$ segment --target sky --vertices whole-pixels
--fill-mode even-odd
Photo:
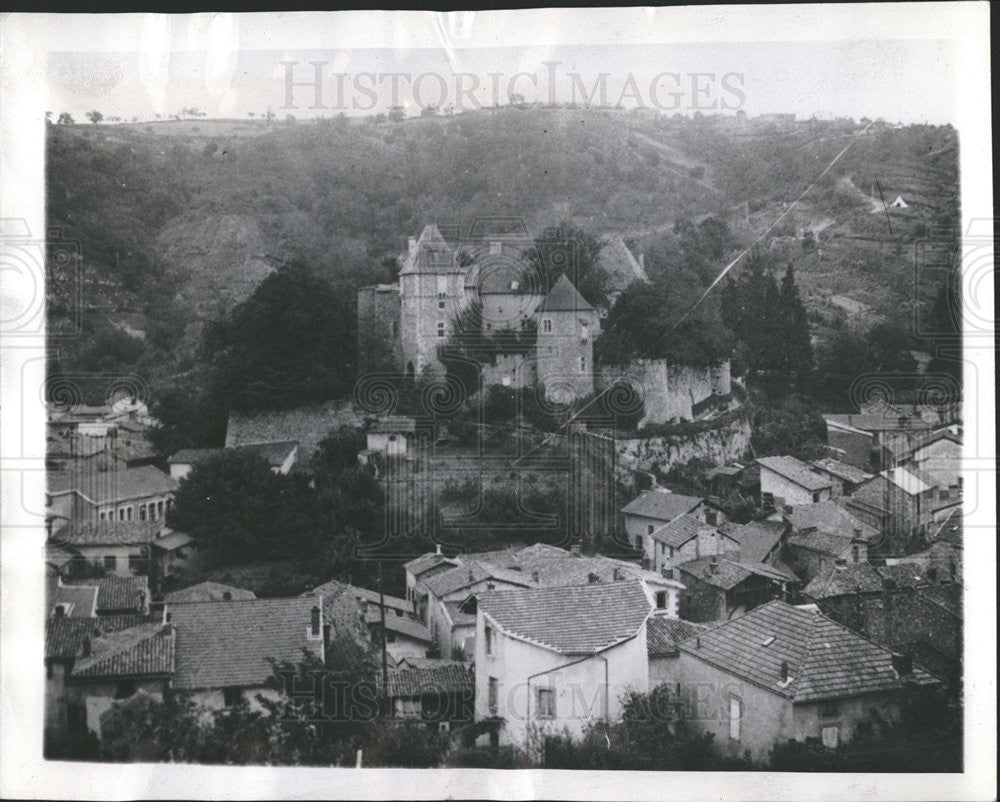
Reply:
[[[526,102],[577,102],[654,108],[669,114],[720,113],[793,113],[800,117],[868,117],[906,123],[956,124],[956,44],[953,40],[889,40],[635,44],[584,44],[511,47],[478,47],[364,48],[254,50],[220,47],[197,50],[50,52],[46,64],[47,110],[70,113],[80,123],[89,109],[128,120],[165,119],[193,106],[210,118],[260,115],[270,108],[279,118],[371,114],[399,103],[410,116],[429,104],[460,110],[507,103],[511,94],[521,94]]]

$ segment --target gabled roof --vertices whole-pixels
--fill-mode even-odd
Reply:
[[[277,441],[273,442],[264,442],[224,448],[181,449],[167,460],[169,464],[196,464],[201,461],[222,454],[234,452],[254,454],[266,460],[271,467],[280,467],[298,445],[298,441]]]
[[[868,413],[854,414],[833,414],[827,413],[822,415],[827,424],[835,424],[869,432],[896,431],[927,429],[933,428],[931,424],[920,419],[909,416],[901,416],[897,414]]]
[[[93,504],[101,504],[114,501],[124,501],[175,492],[178,487],[178,482],[158,469],[150,465],[130,468],[116,468],[105,471],[93,470],[48,471],[48,493],[54,495],[77,492]]]
[[[457,565],[457,560],[438,553],[429,553],[416,558],[404,564],[404,569],[410,572],[415,578],[419,578],[421,574],[435,567],[448,562],[452,565]]]
[[[533,583],[520,572],[498,568],[488,563],[474,560],[463,560],[460,565],[447,571],[427,577],[422,581],[429,591],[439,598],[480,582],[493,579],[527,588]]]
[[[464,272],[459,264],[454,251],[444,238],[435,224],[428,224],[423,230],[416,243],[416,248],[407,253],[399,275],[403,275],[427,273],[431,274]]]
[[[816,459],[809,464],[814,468],[828,473],[850,483],[858,484],[871,476],[859,468],[849,464],[833,458]]]
[[[343,589],[360,602],[364,602],[378,606],[383,600],[386,608],[397,609],[407,612],[413,612],[414,606],[409,600],[387,594],[380,594],[378,591],[341,582],[337,580],[331,580],[313,589],[310,593],[323,595]]]
[[[851,553],[853,539],[852,535],[847,535],[817,530],[813,530],[800,534],[794,534],[788,537],[787,542],[790,547],[801,548],[821,553],[834,558],[841,557],[848,558]]]
[[[816,600],[857,593],[869,593],[880,592],[883,586],[882,578],[877,570],[868,563],[864,562],[831,567],[826,572],[815,577],[803,590],[804,595]]]
[[[902,562],[891,565],[876,566],[876,570],[882,579],[884,584],[894,583],[897,588],[913,588],[925,586],[929,583],[926,566],[913,562]]]
[[[708,625],[695,623],[660,615],[655,615],[650,617],[647,623],[647,653],[649,657],[671,656],[678,654],[677,644],[707,629]]]
[[[165,551],[172,551],[190,544],[194,542],[194,539],[186,533],[173,531],[165,527],[164,528],[157,539],[153,541],[153,546]]]
[[[684,513],[671,521],[657,528],[650,536],[653,540],[675,548],[679,548],[692,539],[696,537],[701,529],[705,528],[714,530],[715,528],[704,523],[688,513]]]
[[[257,598],[254,592],[244,589],[210,581],[205,581],[165,594],[164,602],[171,605],[193,603],[250,600]]]
[[[904,684],[893,668],[891,653],[838,624],[815,610],[797,608],[780,601],[773,601],[754,609],[739,618],[721,625],[679,645],[680,652],[709,663],[724,671],[798,703],[858,696],[869,693],[898,691]],[[911,680],[921,685],[936,684],[937,680],[915,665]],[[789,680],[782,682],[782,662],[787,663]]]
[[[166,605],[176,632],[176,670],[172,686],[179,690],[263,685],[274,673],[268,659],[296,664],[303,660],[303,648],[322,659],[322,638],[310,640],[311,609],[318,603],[314,597],[298,597]]]
[[[84,638],[89,637],[93,639],[98,637],[103,633],[111,633],[152,622],[151,618],[137,614],[94,617],[72,617],[50,618],[45,621],[45,659],[72,659],[78,654]]]
[[[567,276],[562,274],[537,309],[539,313],[547,312],[573,311],[571,312],[593,311],[593,307],[585,300]]]
[[[415,697],[427,694],[465,694],[470,696],[474,693],[475,675],[470,664],[460,662],[427,660],[424,664],[414,667],[395,668],[388,671],[388,694],[390,698]],[[380,693],[382,689],[382,672],[376,672],[376,688]]]
[[[763,562],[768,555],[772,553],[779,543],[787,527],[784,521],[761,520],[752,522],[742,525],[727,527],[725,533],[739,544],[740,559],[756,562]]]
[[[71,674],[75,678],[97,679],[102,678],[127,678],[171,676],[175,669],[175,636],[173,631],[159,623],[150,623],[103,635],[91,639],[91,654],[87,657],[78,655]]]
[[[630,502],[622,508],[622,513],[654,518],[667,522],[671,521],[685,513],[689,513],[705,500],[701,498],[688,496],[659,489],[651,489],[642,492],[638,497]]]
[[[82,586],[97,587],[97,612],[114,612],[139,611],[145,608],[148,598],[148,578],[144,574],[126,577],[118,576],[110,576],[97,579],[86,579],[73,583]]]
[[[678,570],[694,577],[705,583],[724,590],[730,590],[751,576],[756,575],[787,583],[793,583],[798,581],[797,577],[782,567],[753,561],[732,559],[725,557],[706,557],[689,561],[678,566]],[[713,558],[715,562],[715,568],[713,571]]]
[[[933,540],[949,543],[958,547],[963,547],[963,540],[964,520],[963,507],[960,505],[952,511],[935,534]]]
[[[791,456],[775,456],[756,459],[760,465],[790,481],[810,491],[817,491],[831,487],[831,481],[811,471],[809,465]]]
[[[870,541],[877,535],[877,531],[854,516],[839,503],[831,499],[817,503],[797,505],[793,506],[791,513],[785,514],[784,518],[796,533],[814,530],[843,535],[852,536],[857,529],[861,529],[861,540]]]
[[[565,654],[590,653],[607,648],[637,635],[651,610],[647,596],[638,582],[623,581],[564,587],[513,589],[478,594],[478,608],[507,633]]]

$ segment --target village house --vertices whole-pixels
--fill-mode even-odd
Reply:
[[[152,552],[158,576],[161,580],[174,575],[176,569],[190,565],[196,552],[195,542],[193,538],[186,533],[175,531],[165,526],[160,531],[159,536],[152,543]]]
[[[929,434],[926,438],[922,437],[897,461],[897,465],[905,467],[912,465],[928,476],[933,483],[941,488],[959,490],[962,484],[961,468],[962,454],[962,439],[947,429],[942,429]]]
[[[852,414],[823,414],[827,426],[828,444],[834,449],[840,459],[866,471],[874,465],[882,468],[892,467],[895,452],[906,450],[908,444],[918,442],[935,426],[919,417],[887,411]]]
[[[620,719],[623,695],[630,690],[645,692],[649,686],[646,623],[653,610],[640,583],[626,581],[563,587],[519,589],[478,593],[475,671],[476,721],[491,721],[497,726],[491,737],[494,743],[512,744],[534,755],[544,746],[545,736],[566,733],[579,738],[587,724],[595,720],[615,721]]]
[[[850,495],[857,486],[872,476],[852,465],[833,458],[824,458],[810,462],[809,466],[813,471],[831,482],[833,498]]]
[[[674,569],[679,564],[704,557],[738,551],[740,543],[717,528],[701,521],[692,515],[685,513],[655,530],[643,539],[643,551],[646,559],[653,570],[664,572],[664,576],[672,577]]]
[[[790,739],[818,738],[828,748],[850,740],[860,728],[876,728],[896,719],[903,694],[938,685],[938,680],[914,664],[910,655],[896,654],[863,638],[815,610],[794,607],[782,601],[772,601],[744,615],[680,643],[679,673],[690,724],[697,732],[713,734],[715,747],[727,755],[766,759],[772,746]]]
[[[898,553],[906,551],[907,542],[928,537],[932,527],[937,499],[936,487],[931,480],[912,467],[897,467],[883,472],[859,486],[849,498],[842,499],[845,508],[863,522],[875,528],[886,539],[884,550],[888,553]]]
[[[763,563],[713,556],[683,563],[677,567],[677,575],[685,587],[681,601],[680,615],[683,619],[696,622],[707,622],[728,620],[771,600],[787,598],[790,588],[798,583],[797,577],[783,569]]]
[[[649,685],[650,689],[662,684],[676,685],[681,679],[678,672],[680,655],[678,644],[705,631],[711,625],[691,622],[660,615],[652,615],[647,622],[647,653],[649,661]]]
[[[396,661],[404,657],[425,657],[433,644],[430,631],[427,627],[410,617],[398,616],[387,612],[383,620],[382,611],[378,608],[369,608],[365,614],[365,622],[369,635],[369,640],[374,644],[380,644],[384,635],[386,652]]]
[[[45,663],[46,673],[45,696],[45,731],[52,734],[63,733],[79,736],[86,732],[87,726],[86,708],[78,696],[69,697],[66,690],[67,680],[82,647],[85,638],[95,639],[106,633],[111,633],[131,628],[151,621],[138,613],[123,615],[97,617],[93,614],[81,615],[77,608],[62,615],[49,615],[45,623]],[[96,588],[80,588],[96,600]]]
[[[785,542],[788,562],[803,582],[807,583],[840,563],[849,565],[867,562],[868,556],[868,544],[859,531],[853,534],[844,534],[813,529],[789,535]]]
[[[50,530],[58,528],[61,522],[136,521],[161,521],[172,504],[173,496],[178,486],[177,481],[156,468],[148,465],[134,468],[115,468],[104,471],[88,466],[64,472],[49,472],[46,499],[46,520]]]
[[[784,505],[819,503],[832,497],[832,484],[831,480],[812,470],[808,464],[792,456],[763,457],[757,460],[760,470],[761,504],[766,507],[780,507]]]
[[[153,569],[152,561],[153,557],[152,546],[159,536],[161,525],[158,521],[86,521],[67,523],[48,539],[47,547],[71,554],[71,561],[84,562],[100,565],[106,572],[124,577],[136,574],[149,574]]]
[[[736,542],[739,559],[754,562],[771,564],[782,570],[789,570],[781,561],[781,547],[785,536],[790,530],[790,525],[783,520],[778,521],[766,519],[742,524],[727,523],[720,527],[727,537]]]
[[[366,434],[367,451],[389,457],[406,456],[417,435],[417,422],[412,418],[400,416],[389,416],[381,418],[373,424]]]
[[[652,564],[654,556],[652,546],[649,537],[659,528],[685,514],[690,515],[701,523],[716,526],[724,522],[727,518],[722,510],[706,499],[671,492],[662,488],[656,487],[644,491],[622,508],[625,530],[629,540]]]
[[[961,582],[963,574],[963,508],[959,503],[944,521],[937,525],[930,537],[930,545],[926,548],[910,554],[886,558],[887,565],[900,569],[920,570],[933,581]]]
[[[287,475],[296,462],[298,447],[297,441],[277,441],[242,445],[231,448],[217,448],[183,449],[171,456],[168,460],[171,478],[179,481],[187,477],[196,464],[221,454],[234,452],[259,456],[264,459],[275,474]]]
[[[387,698],[391,718],[421,720],[439,732],[448,732],[455,728],[470,724],[474,718],[475,672],[470,663],[423,658],[404,657],[392,668],[387,671]],[[382,672],[375,672],[376,691],[380,697],[384,694]]]

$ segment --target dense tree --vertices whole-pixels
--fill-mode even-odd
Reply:
[[[57,120],[57,124],[62,125],[73,125],[74,121],[73,117],[67,112],[61,112]]]
[[[779,297],[779,309],[782,332],[783,347],[781,351],[782,363],[779,369],[780,373],[790,378],[801,380],[809,374],[813,367],[813,355],[807,316],[796,285],[793,264],[789,262],[782,280]]]
[[[92,124],[97,124],[102,121],[104,117],[102,113],[96,110],[91,111],[86,113],[87,120],[90,120]]]
[[[338,292],[304,264],[296,262],[285,266],[267,278],[247,301],[234,309],[227,321],[214,332],[211,344],[216,351],[215,363],[225,395],[234,408],[245,410],[290,407],[338,396],[349,390],[354,379],[355,353],[352,298]]]
[[[762,392],[756,392],[753,401],[754,414],[751,443],[756,457],[780,455],[792,455],[804,460],[811,460],[824,456],[826,440],[826,422],[807,397],[797,394],[790,395],[777,402],[767,400]]]

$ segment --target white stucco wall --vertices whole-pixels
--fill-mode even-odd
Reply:
[[[760,465],[761,489],[762,494],[769,493],[773,494],[776,504],[782,503],[793,506],[803,504],[809,504],[830,499],[832,490],[828,487],[818,491],[818,499],[814,499],[813,491],[808,490],[764,466]],[[784,502],[778,502],[780,498]]]

